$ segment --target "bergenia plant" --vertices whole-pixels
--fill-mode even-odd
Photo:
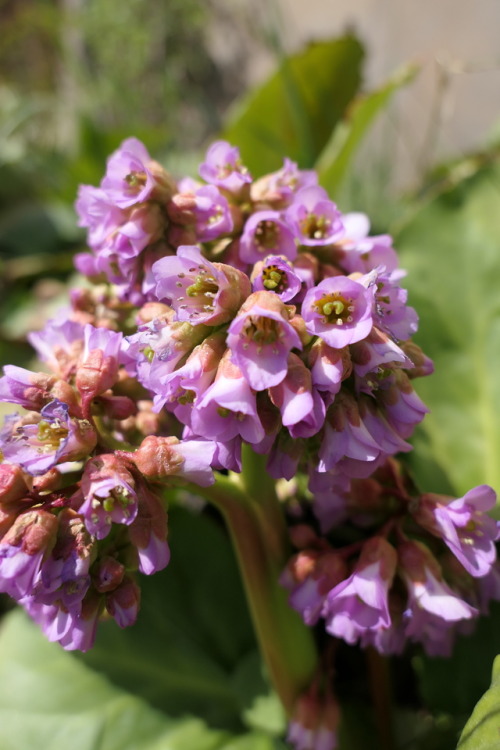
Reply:
[[[0,435],[0,589],[18,601],[51,639],[66,649],[90,650],[101,618],[113,618],[120,629],[134,624],[139,612],[141,575],[151,575],[169,565],[166,498],[180,488],[213,504],[223,516],[235,548],[266,670],[289,718],[288,742],[298,750],[335,749],[342,711],[335,696],[335,647],[340,641],[387,655],[400,654],[409,642],[419,643],[428,655],[450,655],[456,633],[488,609],[488,598],[499,598],[496,552],[497,523],[486,514],[495,504],[495,492],[484,484],[457,498],[419,492],[396,454],[411,451],[410,437],[428,410],[413,388],[413,379],[432,374],[433,364],[410,338],[417,331],[418,315],[408,304],[396,253],[389,236],[371,236],[368,217],[358,213],[344,215],[318,183],[316,175],[286,160],[281,170],[254,181],[235,147],[221,140],[210,147],[196,179],[177,180],[151,159],[144,145],[131,137],[110,158],[100,187],[82,186],[76,206],[80,225],[88,230],[89,252],[77,255],[76,266],[92,284],[72,291],[70,308],[29,338],[46,372],[6,366],[0,385],[0,399],[23,409],[7,417]]]

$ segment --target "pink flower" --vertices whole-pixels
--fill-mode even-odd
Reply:
[[[176,312],[177,320],[189,322],[194,325],[202,323],[214,326],[229,321],[250,292],[250,281],[241,271],[219,263],[211,263],[202,256],[198,246],[180,246],[176,256],[162,258],[153,265],[153,273],[157,282],[156,293],[159,300],[167,299]]]
[[[306,324],[306,329],[310,334],[320,336],[329,346],[339,349],[363,339],[370,333],[373,323],[372,312],[374,291],[373,286],[366,287],[364,283],[342,276],[335,276],[324,280],[307,292],[302,303],[302,315]]]
[[[46,511],[39,509],[29,510],[20,514],[0,541],[0,590],[18,599],[33,593],[35,586],[40,579],[42,562],[50,553],[55,543],[58,524],[56,516]]]
[[[270,255],[265,259],[256,264],[252,272],[251,277],[254,291],[271,291],[278,295],[283,302],[287,302],[295,297],[301,289],[302,282],[301,279],[294,269],[293,265],[284,256]]]
[[[359,272],[367,273],[378,266],[383,266],[388,273],[397,269],[398,263],[397,255],[392,245],[392,239],[389,235],[369,236],[370,222],[365,214],[353,212],[342,215],[342,220],[345,229],[345,233],[338,247],[341,253],[340,263],[347,273]]]
[[[481,485],[466,493],[463,497],[456,499],[429,493],[422,496],[418,510],[414,515],[416,520],[435,535],[441,537],[469,574],[475,577],[483,577],[490,572],[496,559],[495,541],[498,534],[497,522],[484,512],[494,508],[496,501],[496,494],[492,488],[487,485]]]
[[[450,645],[451,625],[462,620],[468,620],[478,615],[478,611],[457,596],[443,580],[439,565],[427,547],[417,541],[402,543],[398,548],[398,556],[401,573],[408,590],[408,607],[406,635],[423,643],[429,655],[447,655]]]
[[[193,432],[210,440],[215,440],[219,442],[227,442],[239,435],[248,443],[257,443],[264,439],[265,433],[257,412],[256,396],[240,369],[225,355],[220,365],[215,382],[206,391],[193,410],[191,420]]]
[[[280,170],[266,175],[252,184],[251,191],[253,201],[262,201],[278,207],[285,207],[291,203],[295,194],[300,190],[307,187],[316,186],[318,182],[318,178],[317,173],[313,170],[300,170],[295,162],[292,162],[289,158],[285,158],[283,166]]]
[[[75,461],[86,457],[95,447],[97,436],[89,422],[85,420],[70,419],[68,404],[55,399],[43,408],[40,414],[31,413],[24,420],[12,415],[6,419],[6,425],[2,431],[0,443],[4,457],[10,462],[19,464],[27,473],[36,476],[43,474],[57,464],[67,461]]]
[[[212,144],[207,152],[205,160],[199,167],[199,175],[207,182],[216,185],[233,193],[238,193],[245,184],[252,182],[252,178],[247,169],[242,163],[240,156],[239,149],[224,141],[217,141]]]
[[[227,200],[215,186],[211,185],[193,187],[192,191],[175,194],[167,206],[168,214],[173,223],[182,227],[194,229],[197,242],[208,242],[232,231],[233,227],[233,221]]]
[[[143,144],[135,138],[129,138],[122,143],[119,148],[108,158],[106,174],[101,183],[101,187],[112,202],[120,208],[125,208],[144,201],[148,199],[154,189],[155,183],[153,176],[147,165],[152,160]]]
[[[104,454],[87,461],[81,481],[81,489],[77,501],[81,497],[84,502],[78,503],[78,511],[83,516],[87,530],[99,539],[103,539],[109,534],[113,523],[129,525],[133,522],[137,514],[138,506],[137,494],[135,488],[135,480],[124,461],[112,454]]]
[[[142,487],[139,497],[138,513],[134,521],[128,528],[128,532],[131,543],[136,547],[139,561],[139,570],[146,575],[150,575],[163,569],[168,565],[170,558],[170,552],[167,540],[167,514],[163,502],[152,492],[146,487]]]
[[[292,204],[285,213],[285,219],[287,223],[293,230],[298,241],[304,246],[321,246],[331,244],[340,239],[344,233],[344,227],[341,219],[341,215],[336,206],[329,198],[325,190],[317,185],[301,189],[295,196]]]
[[[370,474],[375,461],[382,453],[381,447],[371,435],[364,424],[360,416],[358,406],[354,398],[341,390],[327,413],[324,430],[324,435],[319,454],[318,471],[323,472],[331,470],[345,457],[367,463]]]
[[[297,256],[297,248],[293,233],[281,217],[280,213],[276,211],[257,211],[251,215],[245,224],[240,240],[239,256],[244,262],[253,264],[261,260],[268,255],[282,255],[293,261]]]
[[[391,587],[396,568],[397,556],[393,547],[383,537],[372,537],[364,546],[355,569],[351,576],[331,590],[328,594],[324,612],[326,623],[326,629],[330,634],[343,639],[354,644],[365,631],[375,631],[389,627],[391,623],[388,604],[388,592]]]
[[[288,356],[292,348],[302,349],[302,344],[298,335],[290,323],[289,311],[282,301],[272,292],[255,292],[248,297],[228,329],[227,344],[232,353],[231,359],[241,370],[251,387],[258,391],[278,384],[286,377]]]

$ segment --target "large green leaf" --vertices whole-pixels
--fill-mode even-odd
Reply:
[[[497,750],[500,746],[500,656],[494,661],[492,682],[490,688],[479,701],[464,729],[456,750]]]
[[[410,292],[410,301],[420,314],[420,329],[416,339],[435,362],[436,370],[433,376],[415,381],[418,391],[431,409],[423,427],[427,448],[437,471],[448,477],[457,493],[462,494],[475,485],[486,482],[500,490],[500,304],[500,170],[497,165],[481,170],[473,177],[425,204],[396,238],[402,264],[409,272],[406,284]],[[429,475],[417,453],[413,464],[417,479],[425,490],[437,489],[428,485]]]
[[[360,69],[364,51],[359,42],[351,35],[336,40],[317,42],[308,46],[306,50],[283,60],[277,72],[259,88],[252,92],[237,104],[223,133],[223,137],[240,148],[243,161],[255,176],[280,168],[285,155],[299,163],[301,167],[312,167],[329,138],[334,127],[343,115],[347,106],[359,88],[361,77]]]
[[[361,142],[378,114],[386,107],[395,91],[413,80],[418,68],[413,65],[409,65],[396,72],[383,86],[370,93],[361,95],[354,100],[343,119],[334,130],[327,144],[321,153],[315,166],[319,174],[320,182],[331,195],[335,195]]]
[[[93,671],[64,651],[59,646],[48,643],[35,626],[18,610],[8,616],[0,635],[0,747],[4,750],[33,750],[40,747],[49,750],[173,750],[218,750],[226,745],[229,736],[224,732],[209,729],[201,720],[190,718],[172,720],[149,706],[142,700],[114,686],[103,676]]]

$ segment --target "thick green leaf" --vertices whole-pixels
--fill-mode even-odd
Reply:
[[[479,701],[464,729],[456,750],[497,750],[500,746],[500,656],[494,661],[492,682],[490,688]]]
[[[436,368],[434,375],[416,381],[416,387],[431,410],[423,426],[430,454],[443,476],[447,476],[458,494],[462,494],[475,485],[485,482],[500,490],[500,377],[500,298],[498,292],[500,284],[500,168],[493,166],[482,170],[474,177],[424,205],[396,238],[403,265],[409,272],[406,284],[410,292],[410,301],[420,314],[420,329],[416,340],[434,360]],[[417,457],[413,465],[417,480],[424,490],[436,490],[427,484],[428,477]]]
[[[339,39],[312,43],[306,50],[283,60],[278,71],[263,85],[238,103],[223,133],[223,137],[240,148],[243,161],[255,176],[274,170],[280,167],[285,156],[297,161],[301,167],[312,167],[329,138],[333,128],[343,115],[347,106],[359,88],[361,77],[360,69],[364,51],[359,42],[350,35]]]
[[[218,750],[226,747],[228,735],[224,732],[209,729],[201,720],[190,718],[172,720],[149,706],[143,700],[115,687],[102,675],[91,670],[57,645],[50,644],[21,611],[17,610],[7,617],[0,636],[0,745],[3,750],[33,750],[40,747],[49,750],[173,750]]]
[[[395,91],[413,80],[418,69],[415,65],[409,65],[398,71],[381,87],[374,91],[356,98],[350,106],[344,119],[338,124],[320,155],[316,165],[321,183],[331,195],[335,195],[360,144],[378,114],[386,107]]]
[[[215,726],[241,727],[239,716],[247,698],[242,698],[234,688],[233,675],[237,672],[239,662],[255,650],[255,641],[234,557],[228,540],[222,528],[211,519],[203,515],[194,515],[181,508],[172,508],[169,522],[172,557],[168,569],[151,577],[141,577],[142,599],[140,616],[134,627],[121,630],[112,622],[102,624],[94,648],[82,657],[86,664],[109,676],[112,681],[173,716],[189,712],[202,716]],[[258,672],[260,668],[258,661],[253,661],[254,669]]]

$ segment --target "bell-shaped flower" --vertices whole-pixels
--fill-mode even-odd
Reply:
[[[38,508],[28,510],[20,514],[0,541],[0,592],[4,592],[17,599],[32,594],[41,574],[41,567],[44,560],[53,549],[56,539],[58,523],[56,516],[47,511]]]
[[[216,185],[232,193],[239,193],[244,185],[252,182],[252,178],[248,170],[241,161],[239,149],[224,141],[216,141],[209,148],[206,155],[205,160],[199,167],[199,175],[207,182]]]
[[[397,255],[393,247],[392,238],[388,235],[369,236],[370,222],[366,215],[358,212],[353,212],[342,215],[345,233],[335,249],[339,255],[339,263],[348,274],[356,272],[367,273],[378,266],[383,266],[388,273],[397,269],[398,265]]]
[[[350,349],[351,358],[354,370],[358,377],[363,377],[370,372],[375,372],[380,368],[387,366],[395,366],[410,369],[414,367],[413,362],[401,348],[386,334],[374,326],[366,338],[352,345]]]
[[[139,570],[146,575],[150,575],[163,569],[168,565],[170,558],[170,551],[167,541],[167,515],[163,501],[146,487],[142,487],[138,498],[139,502],[137,517],[128,528],[128,533],[131,543],[136,547],[139,564]]]
[[[317,470],[321,472],[329,471],[335,467],[342,458],[346,457],[363,462],[367,462],[368,466],[374,466],[373,462],[382,454],[382,448],[371,435],[362,420],[356,400],[350,394],[340,391],[337,395],[334,402],[327,412],[324,429],[324,434],[318,456],[319,460]]]
[[[245,441],[249,443],[259,443],[266,435],[257,411],[256,395],[238,366],[232,362],[228,353],[223,358],[219,367],[215,381],[205,392],[193,410],[191,421],[193,432],[210,440],[221,442],[227,442],[239,435]]]
[[[52,642],[58,642],[66,650],[79,650],[83,652],[88,651],[94,643],[99,616],[102,610],[101,597],[97,597],[93,592],[89,592],[84,600],[78,613],[62,608],[56,604],[45,604],[40,602],[34,597],[25,597],[20,602],[28,614],[42,629],[47,639]]]
[[[289,725],[286,740],[294,750],[335,750],[338,746],[338,728],[340,717],[340,710],[337,702],[329,690],[326,695],[320,697],[317,685],[314,682],[307,692],[300,695],[295,704],[293,713]]]
[[[272,292],[263,291],[251,294],[243,305],[228,329],[227,345],[231,351],[231,359],[240,369],[251,387],[256,390],[263,390],[278,384],[286,377],[288,356],[292,348],[302,349],[302,344],[298,334],[290,323],[290,312],[286,305]]]
[[[27,473],[36,476],[43,474],[52,467],[64,461],[76,461],[88,455],[95,447],[97,436],[89,422],[70,418],[68,405],[56,399],[47,404],[38,415],[32,412],[23,419],[16,418],[14,414],[6,420],[6,426],[2,431],[0,442],[4,458],[10,462],[19,464]]]
[[[170,373],[160,378],[161,392],[154,398],[154,407],[157,412],[166,404],[168,409],[172,411],[183,424],[190,424],[191,414],[194,402],[203,394],[212,383],[225,350],[225,333],[216,333],[210,335],[194,348],[185,363]]]
[[[319,338],[314,342],[309,351],[308,357],[311,370],[312,382],[318,390],[327,392],[333,395],[337,394],[340,389],[342,381],[349,375],[352,369],[349,351],[349,349],[335,349],[329,346],[323,339]]]
[[[56,374],[66,379],[75,371],[84,347],[84,326],[79,322],[68,320],[61,322],[57,320],[49,320],[42,330],[28,334],[28,341],[36,351],[39,358]]]
[[[286,210],[285,219],[294,232],[295,236],[300,244],[313,247],[333,244],[343,236],[344,230],[341,214],[324,189],[318,186],[311,186],[301,190],[294,196],[294,200],[290,207]]]
[[[344,580],[347,574],[347,567],[341,556],[330,550],[322,551],[314,549],[305,549],[293,556],[280,577],[280,583],[290,591],[289,604],[300,614],[307,625],[315,625],[324,612],[325,600],[329,592]]]
[[[253,264],[264,259],[267,255],[282,255],[292,261],[297,257],[297,247],[293,233],[286,223],[282,220],[280,212],[274,211],[257,211],[250,216],[246,222],[240,239],[239,254],[241,260],[249,264]]]
[[[105,605],[108,612],[114,619],[120,628],[124,628],[133,625],[136,621],[140,604],[141,594],[140,588],[131,576],[126,575],[121,583],[113,590],[105,595]]]
[[[300,170],[297,164],[288,158],[284,158],[284,162],[283,166],[280,170],[266,175],[258,180],[254,181],[251,187],[251,196],[253,201],[257,203],[265,203],[277,208],[284,208],[292,202],[295,194],[303,188],[317,186],[318,182],[318,176],[316,170]]]
[[[103,539],[110,533],[112,523],[130,525],[136,517],[138,508],[138,501],[135,487],[136,482],[126,462],[113,454],[102,454],[91,459],[86,463],[82,477],[79,491],[73,500],[74,506],[83,517],[88,531],[98,539]]]
[[[148,166],[151,161],[151,157],[143,144],[135,138],[129,138],[123,142],[117,150],[108,158],[106,174],[101,183],[101,188],[115,205],[121,208],[125,208],[144,201],[149,198],[155,186],[155,181],[153,175]]]
[[[236,269],[221,263],[211,263],[202,256],[198,246],[180,246],[175,256],[168,256],[157,261],[153,266],[153,273],[157,282],[156,295],[159,300],[167,300],[176,312],[177,320],[189,322],[195,326],[202,323],[213,326],[222,324],[231,319],[243,301],[250,293],[250,282],[247,276]]]
[[[381,385],[376,394],[377,401],[384,411],[388,422],[401,437],[405,439],[411,435],[416,425],[420,423],[429,410],[417,394],[405,372],[397,368]]]
[[[296,272],[293,266],[285,257],[277,255],[269,255],[266,259],[256,263],[251,275],[251,279],[254,291],[271,291],[278,295],[283,302],[287,302],[294,298],[301,290],[302,280]]]
[[[463,620],[469,620],[478,615],[478,611],[457,596],[453,590],[444,582],[439,564],[427,547],[418,541],[408,541],[401,544],[398,548],[399,569],[408,591],[408,605],[406,635],[423,643],[429,654],[445,655],[451,643],[449,633],[452,625]]]
[[[331,590],[327,597],[324,613],[326,629],[329,633],[350,643],[355,643],[363,633],[389,627],[391,623],[388,602],[388,594],[395,574],[397,558],[395,549],[382,537],[373,537],[364,544],[359,560],[351,576]]]
[[[372,329],[373,321],[372,313],[374,289],[372,285],[367,287],[361,280],[356,280],[343,276],[336,276],[325,279],[307,292],[302,303],[302,315],[306,324],[306,328],[309,333],[321,337],[329,346],[339,349],[366,338]]]
[[[231,232],[233,228],[233,221],[227,200],[214,185],[198,186],[191,191],[175,194],[167,205],[167,214],[173,223],[184,228],[192,228],[197,242],[209,242]]]
[[[475,577],[483,577],[489,573],[496,559],[495,541],[498,535],[497,522],[485,513],[495,507],[496,499],[496,492],[489,485],[481,485],[466,493],[463,497],[455,499],[430,493],[423,495],[420,499],[417,510],[414,514],[415,520],[436,536],[441,537],[469,574]]]
[[[178,441],[177,437],[161,437],[152,435],[145,438],[135,452],[126,455],[137,467],[142,474],[151,479],[163,479],[174,476],[196,483],[202,486],[208,486],[214,483],[213,473],[211,469],[211,463],[215,450],[214,443],[208,440],[196,439]]]

